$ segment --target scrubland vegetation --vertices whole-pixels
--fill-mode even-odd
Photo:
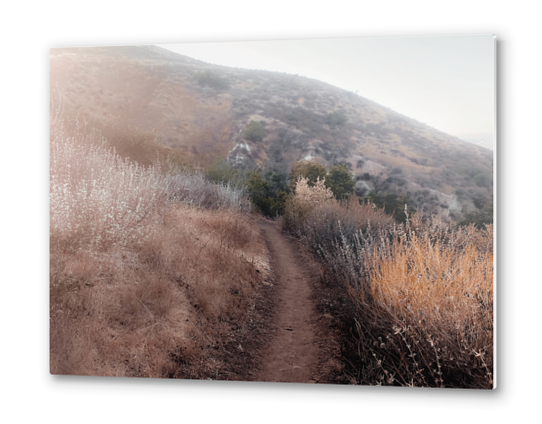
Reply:
[[[405,209],[403,220],[370,202],[346,192],[354,187],[345,167],[337,166],[329,170],[310,161],[299,162],[287,175],[236,169],[218,162],[204,172],[190,169],[176,153],[163,148],[154,149],[155,142],[149,134],[128,131],[125,137],[106,139],[85,124],[66,125],[60,109],[54,106],[51,121],[50,225],[50,354],[52,374],[191,378],[216,378],[239,379],[244,375],[227,371],[231,350],[253,316],[258,290],[268,266],[267,250],[255,222],[252,202],[265,215],[283,215],[284,228],[310,248],[322,266],[321,283],[335,289],[346,329],[342,350],[350,383],[359,384],[492,389],[493,383],[493,227],[480,222],[458,226],[436,220],[423,221]]]
[[[282,220],[284,229],[307,246],[322,266],[321,287],[328,288],[343,328],[342,351],[350,383],[431,387],[489,388],[493,387],[493,164],[491,152],[465,143],[395,113],[362,97],[314,80],[284,74],[217,67],[149,47],[54,49],[51,54],[51,86],[58,86],[64,97],[51,105],[50,190],[50,336],[51,372],[55,374],[241,379],[247,376],[224,359],[248,355],[239,342],[257,319],[255,306],[268,270],[268,252],[256,224],[257,213]]]
[[[250,317],[266,265],[266,251],[250,213],[250,205],[241,191],[230,186],[211,183],[202,174],[186,169],[164,172],[165,157],[146,167],[122,158],[106,145],[99,133],[79,124],[71,134],[67,129],[60,113],[55,109],[51,121],[50,231],[50,370],[55,374],[150,377],[215,378],[228,369],[221,355],[236,337],[242,336],[243,328]],[[235,374],[223,378],[238,379]]]
[[[437,221],[422,223],[416,216],[407,218],[405,224],[399,224],[372,204],[360,204],[354,195],[346,202],[338,202],[321,181],[311,187],[300,176],[295,193],[287,202],[284,227],[310,247],[323,265],[322,283],[337,288],[337,301],[342,303],[342,317],[351,333],[345,332],[344,356],[350,361],[350,382],[360,384],[491,389],[493,385],[493,234],[491,224],[479,230],[473,226],[455,227]],[[342,291],[347,293],[346,301],[342,301]]]

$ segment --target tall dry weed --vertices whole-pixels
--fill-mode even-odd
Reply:
[[[414,386],[480,388],[493,388],[493,253],[471,241],[464,244],[443,245],[439,240],[433,241],[427,232],[420,235],[413,233],[410,239],[397,239],[392,243],[386,256],[374,253],[364,261],[368,269],[368,281],[347,288],[356,309],[356,320],[359,337],[359,350],[366,369],[373,369],[365,377],[379,384],[396,384]],[[491,230],[487,230],[484,238],[491,239]]]
[[[340,201],[333,199],[319,204],[311,209],[306,218],[298,227],[298,235],[312,245],[319,246],[319,251],[321,252],[332,247],[333,243],[338,240],[343,240],[351,244],[360,231],[363,234],[381,231],[382,229],[393,225],[393,219],[382,210],[374,207],[368,204],[360,203],[354,195],[345,201]]]

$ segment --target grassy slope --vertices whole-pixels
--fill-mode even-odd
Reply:
[[[99,132],[81,126],[72,134],[66,128],[58,107],[54,107],[51,123],[50,242],[50,369],[53,374],[147,377],[218,378],[231,379],[242,379],[243,375],[230,370],[231,364],[224,364],[224,358],[231,355],[232,341],[246,339],[250,322],[259,320],[253,306],[258,302],[268,270],[267,251],[245,201],[235,189],[214,185],[193,171],[179,170],[175,174],[166,172],[160,164],[144,167],[121,157],[105,146]],[[251,351],[244,353],[252,363],[258,362]]]

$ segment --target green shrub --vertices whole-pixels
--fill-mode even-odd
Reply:
[[[224,90],[229,88],[229,83],[223,78],[214,72],[210,70],[206,70],[197,74],[195,78],[200,86],[207,86],[219,90]]]
[[[386,193],[378,192],[371,190],[366,197],[361,200],[363,201],[372,204],[379,208],[382,208],[386,213],[390,215],[399,223],[405,223],[407,218],[406,212],[409,214],[413,214],[417,211],[411,205],[416,203],[406,194],[400,194],[400,195],[387,192]],[[424,199],[423,195],[419,195],[417,200],[421,201]]]
[[[475,210],[464,215],[462,221],[460,221],[459,226],[468,226],[473,223],[475,227],[482,230],[488,224],[493,224],[493,194],[490,200],[482,209]]]
[[[286,184],[286,175],[272,171],[268,171],[264,176],[260,171],[252,171],[247,181],[246,186],[249,198],[261,213],[267,216],[274,217],[284,214],[286,201],[290,192],[289,188]]]
[[[262,141],[266,134],[266,131],[264,123],[251,120],[249,124],[248,124],[243,132],[243,137],[248,140],[255,142],[259,142]]]
[[[336,199],[343,199],[349,196],[354,190],[355,182],[347,168],[343,165],[336,165],[331,168],[326,178],[325,185],[332,190],[332,191]]]
[[[340,111],[336,111],[331,113],[330,113],[325,116],[325,123],[330,126],[343,125],[347,120],[346,116],[345,116],[344,112]]]
[[[205,171],[206,177],[216,184],[228,184],[239,189],[244,189],[244,188],[249,177],[249,170],[240,169],[230,165],[225,161],[221,159],[216,159]]]
[[[313,160],[303,160],[294,164],[291,170],[289,175],[290,181],[290,190],[295,192],[295,187],[300,177],[305,177],[308,181],[307,183],[309,187],[313,187],[318,179],[323,180],[327,175],[327,171],[325,166]]]

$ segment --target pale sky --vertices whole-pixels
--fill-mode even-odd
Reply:
[[[346,89],[449,134],[456,135],[487,132],[492,134],[494,127],[494,112],[495,62],[494,39],[493,35],[472,35],[474,36],[395,37],[262,41],[170,44],[159,46],[208,63],[241,68],[274,71],[296,74],[319,80]]]

